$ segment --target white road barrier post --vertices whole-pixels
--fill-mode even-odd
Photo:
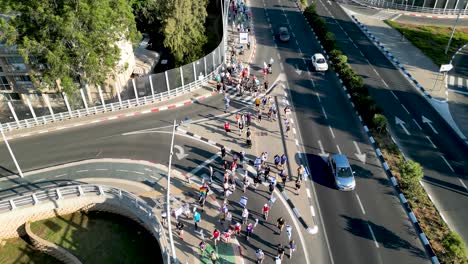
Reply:
[[[81,97],[82,95],[82,100],[84,104],[87,114],[89,114],[88,104],[87,103],[86,98],[82,87],[80,90]]]
[[[101,102],[103,106],[104,111],[106,111],[106,106],[103,95],[101,87],[99,85],[97,86],[99,94],[101,101]]]
[[[63,91],[62,93],[63,97],[68,111],[69,113],[70,118],[72,118],[72,113],[71,108],[69,104],[68,99],[65,93]]]
[[[13,107],[10,101],[7,102],[7,103],[10,110],[16,122],[18,127],[20,126],[19,120]]]
[[[137,91],[136,82],[135,84],[135,80],[133,77],[132,82],[132,83],[134,91],[137,104],[139,105],[139,99]]]
[[[19,165],[11,148],[5,135],[2,127],[0,123],[0,131],[2,135],[4,141],[11,156],[18,171],[19,176],[22,178],[24,177],[23,173]]]
[[[47,94],[43,94],[43,98],[44,98],[48,107],[50,113],[52,117],[53,121],[56,121],[54,112],[51,106],[49,98]]]
[[[153,84],[152,79],[152,75],[149,75],[148,77],[149,79],[152,96],[152,100],[154,101],[155,100],[155,96]]]
[[[31,102],[30,101],[28,97],[26,100],[30,111],[37,125],[38,123],[39,125],[38,120],[36,114],[33,107],[32,106]]]

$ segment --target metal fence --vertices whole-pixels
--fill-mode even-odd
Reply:
[[[170,263],[170,248],[168,239],[159,218],[155,215],[152,209],[147,203],[137,196],[124,190],[109,186],[89,184],[85,184],[83,185],[75,185],[49,189],[36,192],[30,195],[19,196],[8,200],[0,201],[0,214],[5,214],[13,211],[19,209],[31,208],[42,203],[47,202],[65,199],[72,199],[80,197],[94,195],[117,199],[122,206],[128,208],[132,208],[132,213],[145,223],[152,232],[159,235],[157,238],[164,259],[164,263]]]
[[[51,95],[44,95],[45,106],[34,108],[28,98],[27,105],[15,106],[10,102],[7,103],[8,109],[11,113],[8,122],[0,124],[0,127],[5,131],[10,131],[44,125],[73,118],[77,118],[92,115],[161,102],[191,92],[215,77],[219,72],[225,61],[227,25],[228,17],[227,9],[228,5],[228,0],[221,0],[221,6],[222,22],[223,26],[222,39],[217,48],[207,55],[191,63],[160,73],[143,76],[128,80],[126,92],[121,92],[118,85],[116,85],[117,94],[111,98],[105,99],[102,89],[98,87],[99,99],[93,102],[89,101],[83,89],[77,92],[76,98],[69,98],[64,94],[52,100]]]
[[[428,13],[439,15],[456,15],[460,12],[461,15],[468,15],[468,1],[460,0],[456,1],[452,0],[439,1],[413,0],[353,0],[353,1],[363,5],[387,9],[391,9],[402,10],[409,12]],[[453,8],[447,8],[448,6]]]

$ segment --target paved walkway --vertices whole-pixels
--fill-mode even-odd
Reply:
[[[433,98],[427,97],[432,105],[461,138],[467,142],[468,132],[468,123],[466,119],[468,116],[468,97],[449,93],[447,87],[447,80],[443,80],[443,75],[439,74],[439,66],[438,66],[405,38],[397,31],[380,19],[355,12],[342,7],[347,13],[354,16],[380,43],[386,49],[385,53],[399,69],[411,79],[412,77],[416,87]]]

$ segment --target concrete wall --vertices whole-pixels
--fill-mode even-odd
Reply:
[[[25,231],[31,242],[36,249],[57,259],[62,262],[66,264],[81,264],[81,261],[76,257],[65,249],[53,243],[43,239],[33,233],[30,228],[30,222],[25,223]]]
[[[100,211],[118,214],[129,218],[141,225],[156,238],[159,243],[159,250],[163,256],[164,263],[169,263],[169,245],[161,225],[155,214],[149,208],[144,201],[133,195],[124,191],[112,187],[92,185],[82,185],[78,186],[69,186],[61,188],[60,194],[56,196],[56,189],[47,190],[35,195],[34,197],[30,196],[14,198],[9,201],[4,201],[0,203],[0,239],[4,239],[18,237],[26,234],[25,225],[28,222],[32,222],[72,213],[78,211]],[[9,202],[9,209],[6,209]]]

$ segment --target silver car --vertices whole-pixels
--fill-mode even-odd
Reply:
[[[289,32],[287,27],[280,27],[278,30],[278,36],[281,41],[286,42],[290,40],[290,37]]]
[[[356,184],[353,171],[346,156],[342,154],[334,154],[329,156],[328,162],[334,177],[336,187],[340,190],[354,190]]]

